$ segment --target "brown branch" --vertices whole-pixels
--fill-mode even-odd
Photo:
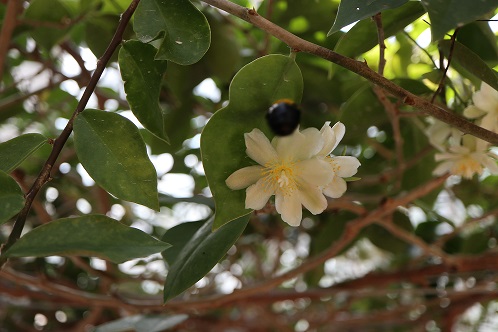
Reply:
[[[432,116],[458,129],[464,133],[470,134],[496,145],[498,145],[498,134],[492,132],[478,126],[455,114],[448,112],[426,100],[417,96],[395,84],[372,70],[364,63],[341,55],[330,50],[300,38],[275,24],[267,20],[253,11],[226,0],[202,0],[203,2],[225,11],[244,20],[265,31],[284,42],[292,49],[312,54],[339,65],[365,78],[371,82],[380,86],[393,95],[401,99],[405,104],[421,110],[424,114]]]
[[[380,12],[378,13],[372,17],[376,25],[377,29],[378,36],[379,54],[379,64],[378,71],[379,75],[383,75],[386,62],[385,56],[385,52],[386,46],[384,41],[385,37],[382,22],[382,15]]]
[[[22,1],[16,0],[9,0],[6,9],[2,26],[0,33],[0,81],[2,80],[3,76],[5,61],[10,44],[11,37],[14,30],[17,24],[17,18],[22,9]]]
[[[77,106],[75,111],[60,135],[54,142],[52,150],[40,173],[29,191],[25,196],[26,202],[23,208],[17,217],[11,233],[7,241],[1,248],[1,254],[5,253],[19,238],[24,227],[26,219],[30,210],[34,199],[39,191],[51,178],[51,171],[57,159],[72,131],[74,121],[77,115],[84,110],[88,101],[96,87],[105,68],[112,55],[121,42],[125,29],[140,0],[133,0],[127,9],[122,15],[117,29],[104,54],[99,60],[96,68],[87,87],[84,92]],[[6,261],[5,256],[0,256],[0,267],[4,265]]]

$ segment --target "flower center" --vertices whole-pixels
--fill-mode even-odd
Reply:
[[[264,168],[263,174],[267,186],[269,190],[275,191],[279,191],[285,195],[289,195],[297,188],[296,179],[296,168],[294,162],[282,162],[278,163],[270,164],[265,165],[265,170]]]
[[[454,165],[452,169],[452,173],[458,175],[460,175],[464,177],[470,179],[475,173],[480,174],[483,172],[483,168],[481,164],[474,159],[467,155],[457,161]]]

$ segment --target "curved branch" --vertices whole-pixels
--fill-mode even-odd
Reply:
[[[395,84],[381,75],[369,68],[367,64],[344,56],[325,48],[300,38],[275,24],[258,15],[255,10],[246,8],[233,3],[227,0],[202,0],[203,2],[227,12],[244,20],[263,30],[284,42],[292,49],[297,50],[315,55],[341,66],[365,78],[369,81],[381,87],[393,95],[401,99],[404,104],[411,106],[420,110],[423,114],[432,116],[458,129],[464,133],[470,134],[496,145],[498,145],[498,134],[487,130],[468,121],[462,117],[447,111],[433,104],[429,101],[417,96]]]

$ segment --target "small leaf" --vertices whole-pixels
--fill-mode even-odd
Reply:
[[[160,241],[137,229],[126,226],[115,220],[102,215],[88,215],[80,217],[59,219],[38,227],[23,236],[5,253],[5,257],[44,257],[54,255],[67,256],[71,255],[86,256],[94,256],[109,260],[118,264],[135,258],[144,257],[167,249],[170,245],[164,242]]]
[[[163,241],[171,244],[171,247],[166,250],[162,253],[163,258],[170,266],[173,265],[185,246],[191,239],[196,232],[204,225],[206,221],[198,221],[196,222],[188,222],[182,223],[170,229],[165,233],[161,239]]]
[[[370,50],[378,44],[377,31],[375,23],[370,19],[366,19],[359,22],[345,34],[341,38],[333,51],[349,57],[355,57]],[[417,19],[425,13],[424,9],[419,2],[409,2],[401,7],[383,12],[382,19],[385,38],[392,36]]]
[[[353,182],[361,180],[361,178],[359,177],[348,177],[346,178],[342,178],[347,182]]]
[[[127,99],[132,111],[139,121],[152,133],[159,138],[167,141],[167,135],[165,131],[163,111],[159,104],[159,97],[162,78],[166,70],[167,62],[159,60],[154,60],[155,49],[153,46],[136,41],[131,40],[123,44],[119,54],[119,64]]]
[[[170,0],[166,1],[154,0],[144,0],[140,2],[135,14],[134,29],[139,39],[143,42],[149,42],[163,37],[156,55],[156,59],[161,60],[169,60],[184,65],[192,64],[200,60],[207,51],[210,44],[210,30],[208,22],[202,13],[188,0]]]
[[[333,25],[328,34],[329,35],[354,22],[373,16],[378,13],[388,9],[392,9],[401,6],[409,0],[373,0],[369,1],[361,0],[342,0],[339,5],[338,12]]]
[[[225,255],[226,253],[240,236],[246,227],[249,220],[249,216],[244,216],[212,232],[214,218],[212,218],[201,227],[184,247],[172,266],[168,273],[164,287],[164,302],[180,294],[194,284],[210,271]]]
[[[0,224],[5,222],[18,213],[23,207],[25,202],[23,193],[20,188],[16,181],[3,171],[0,171]]]
[[[33,133],[31,134],[26,134],[22,135],[0,144],[0,170],[9,173],[17,167],[30,155],[37,150],[47,142],[47,138],[40,134]]]
[[[245,190],[232,190],[228,188],[225,182],[229,175],[240,168],[251,165],[251,161],[247,156],[245,150],[244,134],[255,128],[260,128],[263,132],[270,133],[269,129],[265,119],[266,111],[276,100],[286,98],[299,103],[302,95],[303,83],[299,68],[293,59],[282,55],[270,55],[258,59],[243,67],[235,76],[230,86],[228,106],[218,111],[213,115],[203,131],[201,137],[201,148],[203,164],[211,191],[215,200],[216,212],[214,224],[215,229],[228,222],[251,212],[251,210],[245,208]]]
[[[451,65],[459,64],[460,68],[456,66],[454,67],[464,75],[468,73],[481,80],[487,83],[495,89],[498,90],[498,74],[493,70],[476,54],[471,50],[457,41],[456,41],[453,49]],[[447,58],[449,56],[451,45],[451,40],[443,40],[438,43]]]
[[[421,0],[422,4],[428,12],[430,18],[431,24],[432,40],[436,41],[444,38],[446,32],[450,30],[464,25],[477,19],[498,7],[496,0],[463,1],[459,0],[446,0],[442,1],[426,0]]]
[[[74,124],[74,140],[78,158],[91,177],[103,188],[116,197],[133,202],[158,210],[157,175],[154,167],[147,156],[145,144],[136,126],[129,120],[117,114],[98,110],[87,109],[76,117]]]

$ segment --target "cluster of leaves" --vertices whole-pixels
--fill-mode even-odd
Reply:
[[[0,260],[10,259],[3,272],[2,293],[30,296],[29,310],[14,303],[0,312],[6,327],[13,329],[32,321],[38,329],[77,328],[86,307],[95,313],[86,324],[98,325],[120,317],[123,303],[134,312],[153,312],[158,315],[135,315],[100,326],[99,331],[160,331],[168,328],[205,329],[206,320],[185,315],[181,308],[204,310],[214,330],[217,322],[242,320],[249,330],[253,327],[306,329],[324,326],[374,328],[373,321],[405,331],[417,317],[419,326],[431,328],[480,324],[457,316],[477,301],[488,304],[494,293],[441,295],[437,292],[472,288],[466,280],[487,288],[498,272],[493,266],[497,209],[494,176],[454,182],[427,193],[422,189],[433,181],[434,152],[424,134],[425,120],[413,109],[392,98],[382,99],[368,80],[312,54],[289,55],[288,46],[246,22],[205,5],[184,0],[140,0],[118,51],[107,65],[107,75],[114,75],[115,85],[101,79],[86,110],[73,114],[81,91],[88,83],[92,62],[106,51],[129,0],[31,0],[23,7],[0,4],[3,26],[15,24],[1,54],[3,73],[0,100],[0,214],[2,244],[11,234],[13,222],[26,221],[27,234],[3,248]],[[311,6],[308,0],[267,0],[259,5],[258,13],[299,37],[343,55],[364,60],[373,69],[385,62],[384,76],[406,90],[429,101],[441,85],[442,89],[434,102],[458,115],[468,105],[474,87],[483,81],[498,89],[498,76],[492,68],[498,64],[497,37],[486,20],[494,16],[497,5],[491,0],[463,4],[452,1],[316,0]],[[264,113],[275,100],[291,99],[302,107],[302,127],[321,127],[325,121],[343,121],[348,131],[336,154],[345,151],[361,160],[360,181],[351,184],[344,198],[330,201],[328,210],[317,217],[306,213],[301,228],[288,229],[271,208],[254,214],[244,206],[245,191],[231,191],[224,183],[229,174],[252,163],[246,155],[243,134],[257,127],[271,137]],[[253,319],[250,310],[222,310],[230,300],[218,304],[189,303],[188,297],[214,295],[268,279],[268,286],[246,293],[245,303],[263,318]],[[48,184],[37,181],[65,125],[74,130],[53,166]],[[281,292],[265,298],[266,291],[283,282],[270,283],[276,275],[293,269]],[[12,279],[42,273],[48,282],[13,286]],[[169,307],[136,301],[138,297],[153,300],[161,288]],[[415,197],[401,208],[388,208],[390,202],[410,192]],[[186,198],[170,189],[181,181],[193,183]],[[385,36],[385,59],[379,58],[378,30]],[[450,311],[433,297],[435,293],[452,303]],[[42,303],[63,303],[64,309],[40,308]],[[382,288],[369,296],[369,279]],[[458,258],[466,253],[476,255],[476,263]],[[74,292],[68,292],[46,283],[69,285]],[[338,267],[332,271],[321,264],[327,259]],[[32,189],[40,190],[29,211]],[[381,12],[382,29],[371,17]],[[111,284],[119,297],[105,296]],[[358,271],[339,270],[357,264]],[[366,274],[374,270],[383,270],[384,275]],[[158,273],[152,269],[157,262],[163,267]],[[323,319],[322,311],[338,320]],[[444,79],[444,65],[452,63]],[[357,21],[350,31],[342,28]],[[258,301],[269,305],[263,312]],[[36,320],[40,313],[50,320]],[[233,1],[247,7],[246,0]],[[7,24],[11,15],[19,19]],[[402,292],[407,283],[412,291]],[[355,295],[360,288],[366,296]],[[415,308],[421,302],[426,309]]]

